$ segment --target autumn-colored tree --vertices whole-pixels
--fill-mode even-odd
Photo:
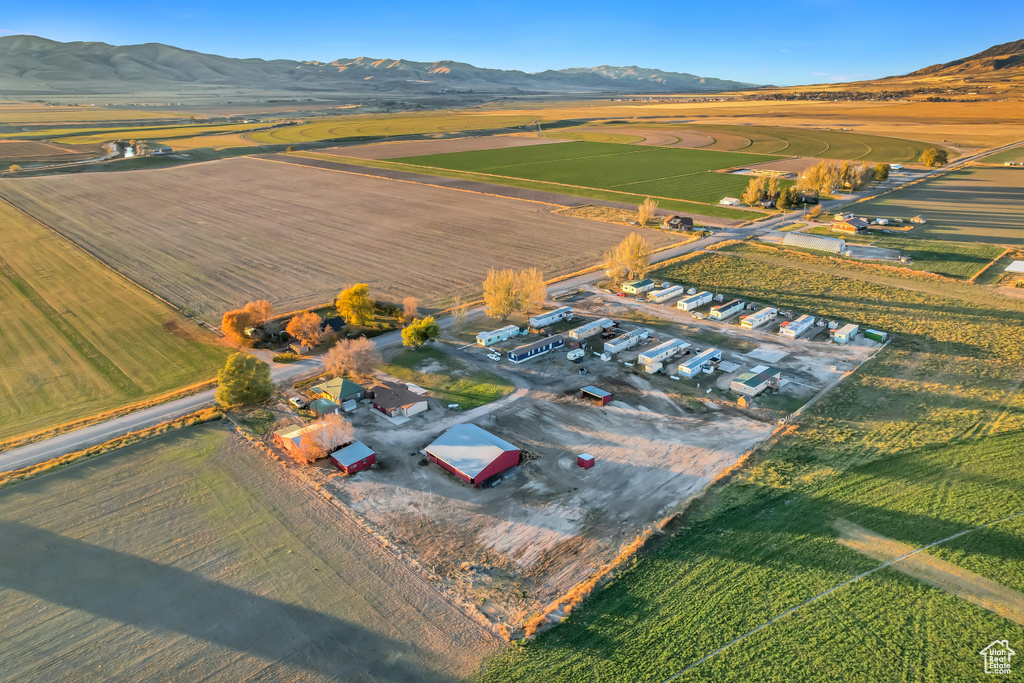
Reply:
[[[874,172],[876,181],[883,181],[889,178],[890,170],[890,164],[880,163],[874,166]]]
[[[251,326],[250,319],[250,314],[243,309],[236,309],[225,312],[222,317],[221,329],[227,335],[238,341],[245,340],[245,329]]]
[[[347,322],[357,325],[363,325],[373,319],[373,300],[368,297],[369,285],[365,283],[360,283],[340,292],[336,301],[336,307],[340,315],[345,318]]]
[[[405,298],[403,301],[403,319],[405,323],[409,323],[416,318],[418,311],[418,302],[416,298],[411,296]]]
[[[921,153],[920,161],[929,167],[937,167],[945,165],[948,161],[948,153],[946,150],[935,148],[930,148]]]
[[[823,214],[823,209],[820,204],[816,204],[806,213],[807,217],[812,219],[817,218]]]
[[[532,312],[542,309],[547,296],[547,288],[543,273],[535,267],[519,273],[520,298],[523,311]]]
[[[263,325],[273,317],[273,308],[269,301],[265,300],[257,300],[246,304],[242,309],[249,315],[250,321],[250,325],[255,326]]]
[[[371,376],[373,371],[380,365],[382,359],[372,340],[362,337],[358,338],[341,340],[324,354],[323,361],[327,371],[337,377],[348,374],[358,378],[366,378]]]
[[[615,279],[632,279],[644,277],[650,268],[650,260],[653,251],[649,243],[640,233],[635,232],[630,234],[618,245],[613,249],[605,254],[606,273]]]
[[[767,194],[766,179],[762,176],[754,176],[749,181],[747,187],[742,194],[741,198],[744,203],[751,207],[755,206],[766,198]]]
[[[824,160],[804,170],[799,178],[796,185],[798,189],[815,191],[825,194],[829,194],[842,185],[843,180],[840,166],[832,161]]]
[[[318,314],[308,311],[304,311],[293,316],[286,326],[286,332],[304,344],[310,346],[315,346],[320,343],[323,337],[323,320]]]
[[[779,178],[775,176],[772,176],[767,179],[765,187],[766,199],[776,199],[779,195],[781,191],[781,184]]]
[[[270,399],[274,389],[269,366],[253,356],[242,352],[231,354],[224,367],[217,373],[218,387],[215,394],[216,402],[223,407],[251,405]]]
[[[354,433],[352,425],[337,413],[329,413],[312,425],[320,426],[320,429],[302,437],[297,451],[294,455],[295,459],[302,464],[310,464],[327,456],[339,448],[352,442]]]
[[[658,207],[658,202],[649,197],[648,197],[638,206],[637,217],[637,221],[640,227],[646,227],[652,218],[653,218]]]
[[[440,333],[440,326],[431,315],[421,319],[416,319],[402,330],[402,335],[403,345],[418,348],[429,341],[438,337]]]
[[[12,173],[15,173],[20,171],[23,170],[21,165],[15,164],[11,164],[8,170]]]
[[[521,295],[518,275],[511,269],[498,270],[491,268],[488,273],[483,283],[483,296],[486,307],[485,312],[488,317],[499,318],[504,321],[514,312],[521,309]]]

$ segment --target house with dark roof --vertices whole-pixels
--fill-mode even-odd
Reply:
[[[664,219],[663,226],[668,229],[692,231],[694,227],[693,218],[686,216],[673,215]]]
[[[368,389],[368,393],[375,408],[390,417],[397,417],[401,416],[408,417],[428,410],[428,401],[424,396],[414,393],[404,384],[398,382],[382,381]]]

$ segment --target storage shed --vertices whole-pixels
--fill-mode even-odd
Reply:
[[[769,388],[778,388],[781,380],[781,370],[763,365],[759,365],[746,372],[742,373],[733,379],[730,386],[732,390],[745,396],[756,396]]]
[[[709,292],[703,291],[687,297],[677,302],[676,306],[678,310],[690,311],[698,307],[711,302],[714,296]]]
[[[690,378],[694,377],[705,371],[709,368],[713,369],[715,364],[721,361],[722,357],[722,351],[716,348],[710,348],[682,362],[678,367],[677,374]]]
[[[563,335],[553,335],[528,344],[523,345],[509,351],[507,354],[507,359],[514,363],[521,363],[532,358],[550,351],[564,346],[565,343]]]
[[[583,340],[596,335],[600,334],[606,330],[611,329],[616,324],[609,318],[603,318],[586,323],[565,333],[567,337],[578,340]]]
[[[855,338],[859,330],[859,326],[851,323],[843,326],[832,332],[832,338],[833,342],[843,344],[847,343]]]
[[[794,339],[807,330],[813,327],[815,322],[815,316],[803,315],[794,320],[781,323],[779,334],[782,336]]]
[[[319,417],[329,414],[336,414],[340,412],[340,407],[338,403],[326,398],[318,398],[309,403],[309,408]]]
[[[745,304],[742,300],[735,299],[731,301],[714,306],[710,310],[710,318],[717,320],[725,320],[734,315],[741,312],[744,308]]]
[[[620,288],[621,291],[628,294],[638,295],[643,294],[655,288],[656,284],[654,280],[648,279],[642,279],[638,280],[635,280],[623,282]]]
[[[588,469],[592,468],[595,462],[595,457],[587,453],[583,453],[578,456],[577,461],[578,466],[584,469]]]
[[[846,249],[846,242],[842,239],[827,237],[796,232],[788,232],[783,239],[783,245],[799,247],[833,253],[843,253]]]
[[[462,423],[452,427],[425,448],[429,460],[473,486],[478,486],[491,477],[519,464],[520,452],[519,448],[471,423]]]
[[[864,336],[868,339],[879,342],[884,343],[888,339],[888,335],[884,332],[872,329],[868,329],[864,331]]]
[[[492,331],[482,331],[477,335],[476,340],[477,345],[484,347],[507,340],[520,334],[519,326],[511,325],[506,326]]]
[[[350,475],[370,467],[376,462],[376,453],[359,440],[331,454],[330,459],[333,465],[345,474]]]
[[[611,392],[601,389],[592,385],[589,385],[584,387],[580,390],[583,398],[592,400],[603,406],[607,404],[611,401],[613,396]]]
[[[539,314],[530,318],[529,321],[530,326],[534,328],[541,328],[559,321],[568,319],[572,317],[574,313],[573,308],[568,306],[562,306],[546,313]]]

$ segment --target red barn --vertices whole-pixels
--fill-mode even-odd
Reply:
[[[343,474],[350,475],[368,468],[376,462],[376,456],[374,451],[360,441],[357,441],[329,455],[331,461]]]
[[[479,486],[489,478],[519,464],[520,449],[473,424],[466,423],[455,425],[425,448],[430,460],[473,486]]]

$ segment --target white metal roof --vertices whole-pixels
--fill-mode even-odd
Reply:
[[[1017,272],[1024,273],[1024,261],[1018,260],[1008,265],[1004,272]]]
[[[456,424],[425,448],[430,454],[452,466],[470,478],[475,478],[500,455],[506,451],[519,449],[515,446],[471,423]]]
[[[690,344],[677,338],[673,338],[639,354],[638,359],[642,364],[646,360],[652,360],[664,353],[672,351],[677,348],[683,349],[688,348]]]
[[[712,347],[681,363],[679,367],[684,367],[691,369],[704,364],[712,357],[721,355],[721,350]]]
[[[349,467],[362,460],[374,454],[374,451],[360,441],[356,441],[348,446],[337,451],[329,457],[345,467]]]

